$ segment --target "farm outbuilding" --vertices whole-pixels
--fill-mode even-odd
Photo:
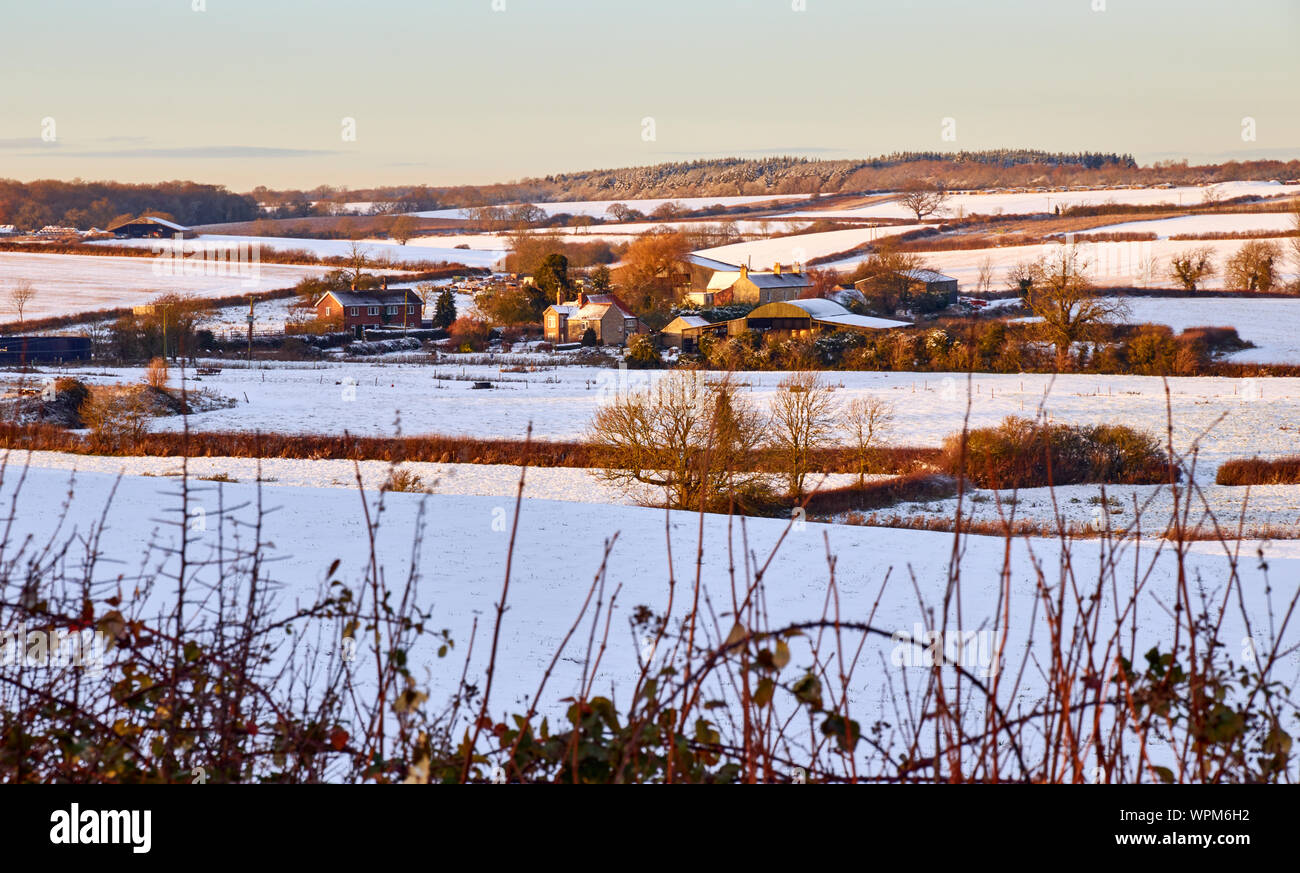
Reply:
[[[37,363],[58,363],[70,361],[83,361],[91,359],[91,341],[88,337],[70,336],[5,336],[0,339],[0,364],[9,365],[21,365]]]
[[[663,328],[660,333],[662,344],[666,347],[676,347],[685,352],[693,351],[698,344],[699,335],[712,323],[701,316],[688,316],[677,317]]]
[[[156,216],[142,216],[138,218],[126,220],[110,225],[106,230],[120,238],[173,238],[178,235],[185,239],[194,238],[197,234],[190,228]]]
[[[844,329],[861,330],[884,330],[911,326],[906,322],[854,314],[838,303],[822,298],[812,298],[775,302],[757,307],[744,318],[736,320],[744,323],[743,329],[764,332],[775,331],[801,337],[816,332]]]
[[[956,278],[928,269],[898,271],[898,275],[906,278],[913,294],[922,293],[927,296],[935,298],[944,297],[949,305],[958,303],[959,284]],[[863,292],[868,291],[872,280],[868,278],[856,282],[854,287]]]

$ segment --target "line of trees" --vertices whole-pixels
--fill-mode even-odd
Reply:
[[[831,386],[815,372],[794,372],[781,381],[768,409],[764,410],[740,393],[735,382],[725,376],[710,376],[698,371],[673,371],[656,378],[643,390],[623,393],[597,410],[587,436],[603,461],[597,476],[632,493],[646,486],[662,489],[669,507],[687,509],[723,510],[733,502],[743,512],[768,512],[775,502],[772,474],[753,471],[753,460],[760,449],[775,455],[786,497],[798,501],[804,497],[817,451],[833,445],[842,433],[855,456],[860,482],[864,481],[873,456],[891,427],[894,411],[889,401],[867,395],[846,404],[838,401]]]
[[[147,213],[165,217],[186,225],[196,225],[250,220],[258,216],[257,202],[252,196],[236,194],[222,186],[179,181],[148,184],[45,180],[26,183],[0,178],[0,224],[12,224],[25,231],[53,224],[86,230],[95,227],[105,228],[114,221]]]

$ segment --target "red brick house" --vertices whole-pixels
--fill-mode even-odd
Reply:
[[[315,304],[316,315],[319,320],[337,323],[342,330],[357,332],[366,327],[403,328],[417,329],[421,327],[422,301],[416,293],[409,289],[391,290],[376,290],[368,291],[326,292]]]

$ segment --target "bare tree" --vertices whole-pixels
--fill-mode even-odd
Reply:
[[[23,321],[25,309],[35,296],[36,292],[34,287],[30,280],[20,280],[12,285],[8,293],[8,298],[11,305],[16,311],[20,325]]]
[[[1214,249],[1207,247],[1200,247],[1174,254],[1170,258],[1169,277],[1185,291],[1196,292],[1202,281],[1214,275],[1216,271],[1213,262]]]
[[[1153,254],[1148,254],[1140,259],[1138,263],[1138,278],[1143,287],[1150,287],[1159,273],[1160,265],[1159,258]]]
[[[831,390],[815,372],[804,371],[791,374],[779,383],[778,390],[772,402],[773,441],[781,453],[786,465],[785,477],[789,494],[797,500],[802,498],[806,478],[811,468],[813,452],[827,442],[837,420],[838,405]]]
[[[1289,241],[1292,252],[1292,258],[1296,266],[1297,272],[1297,284],[1300,284],[1300,200],[1296,200],[1292,208],[1292,234]]]
[[[763,482],[764,476],[749,472],[753,453],[763,439],[763,416],[741,397],[729,380],[710,384],[703,373],[695,371],[674,371],[656,380],[650,388],[620,396],[598,409],[590,428],[590,441],[598,448],[602,463],[597,475],[614,485],[634,492],[639,485],[662,487],[670,507],[691,509],[716,508],[732,496],[741,501]]]
[[[939,213],[949,196],[944,187],[938,183],[913,182],[904,187],[898,199],[900,204],[914,213],[918,222],[930,215]]]
[[[1042,320],[1042,330],[1045,338],[1055,346],[1059,368],[1064,369],[1069,363],[1073,344],[1094,337],[1102,325],[1125,316],[1128,311],[1126,304],[1118,298],[1108,298],[1097,293],[1086,274],[1089,265],[1074,245],[1062,245],[1058,251],[1034,264],[1032,271],[1032,283],[1026,296],[1026,302],[1031,311]]]
[[[886,433],[891,429],[895,414],[893,403],[871,395],[856,398],[849,403],[842,415],[841,428],[849,434],[850,445],[853,450],[859,479],[859,486],[865,485],[865,478],[873,454]]]
[[[986,295],[991,291],[994,278],[994,268],[992,258],[986,255],[980,262],[978,266],[977,285],[977,290],[979,294]]]

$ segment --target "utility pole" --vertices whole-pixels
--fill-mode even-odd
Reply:
[[[253,343],[254,315],[254,299],[252,295],[249,296],[249,311],[246,317],[248,328],[248,367],[251,371],[252,365]]]

